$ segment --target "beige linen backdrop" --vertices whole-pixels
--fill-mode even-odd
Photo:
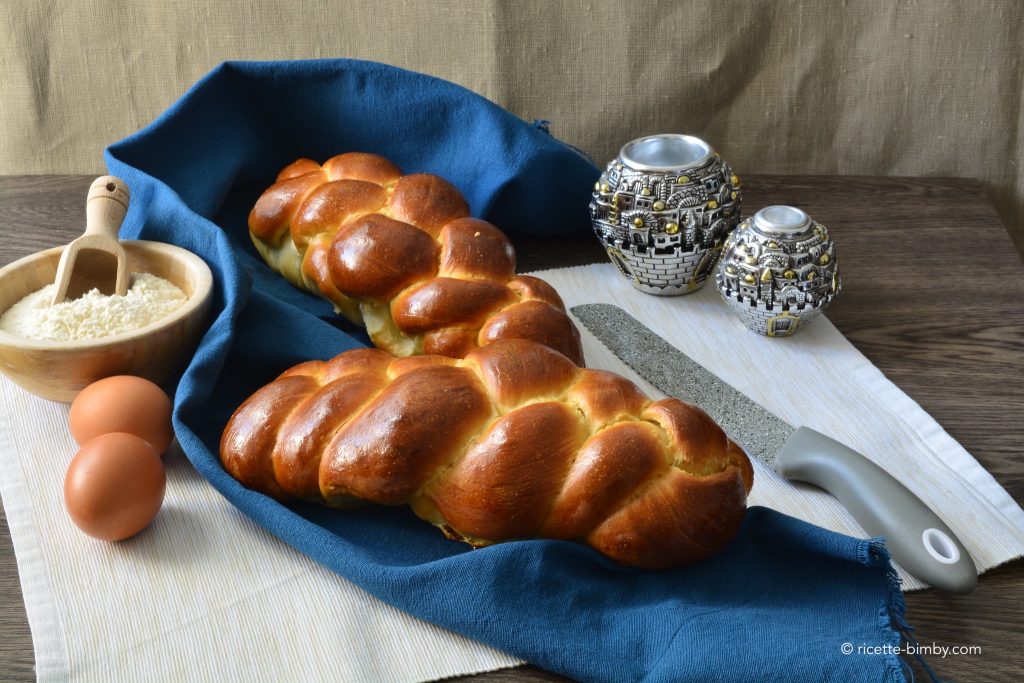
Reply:
[[[740,173],[966,176],[981,179],[1019,247],[1024,249],[1024,3],[1017,1],[776,0],[759,2],[640,0],[561,2],[498,0],[429,1],[360,0],[326,3],[273,0],[265,2],[181,0],[147,3],[118,0],[1,0],[0,11],[0,174],[100,173],[103,147],[146,125],[212,67],[224,60],[350,57],[377,60],[446,78],[476,91],[526,119],[550,119],[552,133],[604,163],[626,139],[653,132],[690,132],[709,140]]]

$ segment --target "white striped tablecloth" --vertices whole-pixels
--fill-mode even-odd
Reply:
[[[513,666],[517,659],[411,617],[376,600],[257,527],[206,484],[175,446],[165,457],[169,483],[164,506],[151,528],[127,542],[106,545],[83,536],[70,524],[62,505],[64,471],[76,449],[67,429],[67,407],[34,397],[0,376],[0,492],[15,548],[40,681],[422,681]],[[609,264],[543,272],[570,306],[586,303],[615,303],[712,371],[792,424],[806,424],[851,445],[896,475],[943,516],[984,570],[1024,554],[1024,512],[985,470],[924,411],[868,361],[824,317],[791,339],[766,339],[750,333],[724,306],[712,286],[685,297],[659,298],[638,294]],[[840,532],[860,536],[864,533],[837,502],[823,492],[790,485],[756,461],[756,483],[749,502],[768,506]],[[583,329],[587,365],[620,372],[658,394]],[[796,391],[777,392],[777,377],[786,376]],[[922,587],[904,574],[905,589]]]

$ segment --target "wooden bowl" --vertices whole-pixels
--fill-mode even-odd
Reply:
[[[82,341],[47,341],[28,339],[0,330],[0,369],[20,386],[37,395],[53,401],[70,402],[88,384],[108,376],[126,374],[141,376],[159,384],[181,369],[194,350],[205,325],[211,302],[212,274],[205,262],[193,253],[172,245],[148,241],[122,241],[129,263],[129,272],[147,272],[165,279],[180,288],[188,297],[185,303],[169,315],[135,331]],[[0,315],[27,295],[53,283],[63,246],[46,250],[21,259],[0,269]]]

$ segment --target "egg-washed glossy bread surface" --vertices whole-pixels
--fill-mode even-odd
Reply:
[[[450,537],[478,546],[514,539],[543,538],[578,540],[625,564],[654,569],[683,566],[717,553],[739,531],[753,474],[748,457],[704,411],[676,399],[651,400],[629,381],[610,372],[578,368],[562,355],[536,343],[510,339],[481,347],[460,360],[434,355],[397,358],[376,349],[350,350],[328,361],[310,361],[292,368],[248,398],[232,416],[221,438],[221,458],[226,471],[246,486],[281,500],[300,499],[341,507],[370,502],[386,505],[406,504]]]
[[[528,339],[551,347],[582,366],[583,356],[579,334],[554,288],[538,278],[515,275],[515,252],[508,238],[492,224],[470,217],[467,203],[455,187],[437,175],[404,174],[386,158],[366,153],[345,153],[320,164],[301,158],[281,171],[276,182],[261,195],[249,215],[249,231],[254,244],[266,262],[293,284],[328,299],[342,315],[366,327],[375,345],[398,356],[437,354],[460,358],[473,349],[501,339]]]

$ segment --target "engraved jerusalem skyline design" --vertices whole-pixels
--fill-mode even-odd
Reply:
[[[749,218],[743,220],[727,239],[716,275],[716,283],[722,296],[750,329],[769,336],[789,336],[818,317],[839,291],[841,284],[835,247],[824,225],[810,219],[806,230],[794,235],[764,234]]]
[[[595,232],[619,271],[639,289],[652,294],[673,295],[694,291],[706,283],[714,269],[725,238],[740,219],[740,180],[716,152],[700,166],[670,171],[641,171],[632,168],[618,158],[609,163],[594,188],[590,210]]]

